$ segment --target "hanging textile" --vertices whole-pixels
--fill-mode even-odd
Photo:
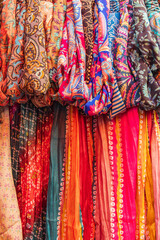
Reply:
[[[135,33],[135,39],[137,46],[137,50],[138,54],[137,55],[135,51],[135,69],[140,82],[141,96],[141,101],[140,103],[141,107],[145,110],[155,109],[160,106],[159,105],[160,98],[159,97],[160,92],[159,84],[159,80],[155,79],[157,74],[160,70],[160,50],[157,43],[156,44],[155,38],[153,38],[148,18],[147,13],[144,2],[143,0],[135,0],[137,1],[133,1],[133,14]]]
[[[9,59],[10,61],[11,53],[15,37],[16,29],[15,15],[16,9],[16,0],[11,1],[9,0],[3,0],[1,4],[1,19],[0,38],[0,106],[4,106],[9,103],[9,99],[6,95],[7,86],[6,77],[7,70]]]
[[[158,2],[158,0],[154,0],[150,1],[149,0],[145,0],[145,3],[147,10],[148,15],[150,22],[151,29],[156,39],[159,46],[160,48],[160,19],[159,21],[160,17],[160,8]]]
[[[20,124],[18,119],[13,125],[12,130],[13,137],[11,138],[12,160],[13,171],[17,194],[21,217],[23,230],[23,239],[29,239],[27,238],[38,239],[45,239],[46,231],[46,212],[47,194],[49,175],[50,144],[50,137],[53,118],[51,109],[47,108],[42,109],[38,109],[29,101],[26,105],[21,105],[20,114]],[[19,135],[19,140],[18,144],[14,141],[14,137],[18,133]],[[16,154],[18,150],[18,164],[16,161]],[[13,119],[17,119],[14,116]],[[14,125],[17,123],[17,126]]]
[[[115,50],[116,50],[115,45],[115,43],[117,35],[117,29],[119,26],[120,15],[119,8],[119,2],[116,0],[110,0],[110,10],[108,22],[108,32],[109,46],[112,62],[112,67],[114,75],[114,84],[113,93],[112,106],[109,112],[109,117],[112,118],[116,116],[118,114],[122,112],[126,111],[126,107],[124,102],[117,82],[116,73],[113,62],[114,62]]]
[[[131,5],[129,0],[121,0],[119,1],[120,9],[120,24],[117,30],[117,35],[115,41],[115,46],[114,65],[116,72],[116,77],[118,85],[119,88],[122,96],[122,98],[125,104],[126,108],[130,108],[138,105],[139,101],[140,101],[139,92],[139,82],[135,79],[133,74],[130,68],[130,63],[128,60],[128,56],[127,49],[129,34],[131,26],[132,16],[132,5]]]
[[[16,193],[12,176],[11,161],[10,139],[10,130],[9,111],[8,107],[5,107],[3,112],[2,113],[2,122],[0,125],[0,192],[1,190],[0,199],[0,239],[3,240],[8,240],[8,239],[12,240],[16,239],[18,240],[22,240],[22,228],[19,209],[17,200]]]
[[[160,126],[158,121],[158,117],[155,111],[153,111],[153,126],[151,138],[151,154],[152,166],[152,170],[154,193],[154,203],[155,215],[156,233],[156,240],[158,240],[160,237],[160,208],[159,199],[160,183],[159,178],[160,170],[159,166],[160,154]]]

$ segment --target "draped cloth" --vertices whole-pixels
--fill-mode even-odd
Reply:
[[[12,161],[13,172],[14,182],[16,187],[18,202],[20,210],[23,232],[23,239],[29,239],[27,238],[38,239],[45,239],[46,235],[46,216],[47,194],[49,175],[50,144],[50,139],[53,116],[52,112],[50,108],[37,109],[30,101],[24,105],[21,105],[20,108],[11,109],[12,120],[13,126],[12,124],[11,130],[13,135],[11,139]],[[14,115],[17,114],[17,117]],[[11,107],[14,108],[15,106]]]
[[[18,205],[16,193],[15,189],[12,175],[11,160],[10,139],[10,130],[9,111],[8,107],[5,107],[3,112],[2,113],[2,122],[0,125],[0,193],[1,191],[0,198],[0,239],[7,240],[12,240],[16,239],[18,240],[22,240],[22,227]]]
[[[10,61],[11,53],[15,37],[16,29],[16,21],[15,17],[16,7],[16,0],[11,1],[9,0],[3,0],[1,4],[1,19],[0,38],[0,106],[4,106],[8,104],[9,103],[9,99],[6,95],[7,86],[6,77],[7,70],[9,59]]]
[[[92,195],[93,173],[93,151],[92,128],[92,118],[82,116],[76,108],[71,106],[63,107],[59,104],[55,103],[53,108],[54,110],[54,119],[51,140],[51,161],[47,208],[47,239],[51,239],[55,238],[62,239],[94,239],[94,233],[95,229],[93,215],[93,202]]]
[[[159,5],[158,0],[154,0],[150,1],[148,0],[146,0],[144,1],[146,6],[148,15],[150,22],[151,29],[156,39],[159,46],[160,48],[160,9]]]
[[[143,0],[137,0],[133,2],[133,14],[134,24],[133,22],[135,34],[134,35],[137,47],[138,48],[134,51],[135,61],[134,59],[135,70],[139,79],[140,83],[141,95],[141,100],[140,104],[143,109],[146,110],[154,109],[158,108],[160,99],[159,76],[157,80],[157,74],[159,74],[160,68],[160,49],[152,33],[148,17],[146,8]]]
[[[128,46],[129,34],[131,26],[132,14],[133,13],[132,6],[129,0],[121,0],[119,1],[120,15],[120,24],[118,27],[117,31],[117,35],[115,39],[115,50],[113,59],[117,82],[126,108],[130,108],[138,105],[139,101],[140,101],[139,90],[139,83],[133,74],[133,73],[130,66],[131,66],[130,62],[128,60]]]
[[[160,206],[159,202],[160,188],[160,183],[159,179],[160,169],[159,165],[160,157],[160,129],[159,118],[155,111],[153,113],[153,125],[151,139],[151,151],[152,169],[153,182],[154,194],[154,201],[155,215],[156,233],[156,239],[158,240],[160,237]]]

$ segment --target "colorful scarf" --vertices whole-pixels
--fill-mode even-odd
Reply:
[[[135,106],[139,104],[140,99],[139,92],[139,82],[135,79],[133,74],[130,68],[130,63],[128,60],[127,46],[131,24],[132,14],[132,7],[129,3],[129,0],[120,0],[120,24],[117,30],[117,36],[115,42],[115,48],[114,61],[114,65],[116,72],[116,77],[118,85],[119,88],[122,96],[122,98],[125,104],[126,108],[130,108]]]
[[[3,112],[2,113],[2,118],[3,122],[0,125],[0,192],[1,190],[0,199],[0,239],[6,240],[10,239],[11,240],[17,239],[18,240],[22,240],[22,227],[20,218],[20,214],[18,206],[17,198],[15,189],[13,181],[11,165],[10,143],[10,130],[9,111],[8,107],[5,107]]]
[[[15,37],[16,29],[16,21],[15,17],[16,7],[16,0],[11,1],[9,0],[3,0],[2,4],[1,17],[0,39],[0,106],[4,106],[8,104],[9,103],[9,99],[6,95],[7,86],[6,77],[8,65],[11,55],[13,45]]]
[[[154,204],[155,214],[156,232],[156,239],[158,240],[160,237],[160,205],[159,201],[160,191],[160,183],[159,179],[160,171],[159,163],[160,157],[160,126],[158,117],[155,111],[153,111],[153,123],[151,139],[151,154],[152,166],[152,170],[154,193]]]
[[[49,184],[48,188],[47,205],[46,228],[47,226],[47,238],[48,240],[57,239],[57,234],[58,230],[57,228],[57,224],[60,220],[59,212],[60,202],[60,201],[62,197],[60,194],[60,189],[62,192],[62,188],[64,188],[64,179],[63,182],[64,176],[64,161],[63,163],[64,155],[65,143],[66,131],[66,127],[65,123],[66,119],[66,107],[61,106],[60,104],[55,102],[53,105],[53,113],[54,117],[51,136],[50,155],[50,165]]]
[[[62,0],[64,1],[54,1],[54,3],[46,2],[45,1],[41,1],[41,6],[42,18],[43,18],[46,42],[47,61],[49,72],[49,77],[51,85],[51,86],[45,95],[35,96],[33,96],[32,101],[37,107],[42,107],[46,106],[51,105],[53,100],[58,100],[57,91],[58,93],[57,74],[57,65],[59,53],[61,42],[65,17],[66,9],[66,0]]]
[[[94,115],[100,113],[107,113],[111,106],[111,101],[113,93],[114,83],[114,79],[112,67],[112,61],[110,55],[110,51],[108,41],[108,29],[109,7],[109,1],[103,0],[96,0],[94,8],[94,40],[93,55],[93,59],[91,69],[91,75],[90,80],[88,85],[89,93],[89,101],[85,104],[84,109],[85,113],[89,115]]]
[[[154,109],[158,107],[160,103],[160,90],[159,86],[158,79],[155,79],[157,72],[159,73],[160,69],[160,50],[155,40],[152,36],[152,34],[147,14],[147,11],[145,7],[144,2],[143,0],[135,0],[133,6],[134,11],[133,12],[135,35],[136,44],[138,48],[137,50],[138,54],[137,55],[135,51],[135,70],[139,79],[140,83],[141,93],[141,102],[140,104],[143,109],[147,110]]]
[[[118,114],[125,111],[126,109],[124,102],[122,98],[121,93],[118,86],[116,77],[116,73],[115,69],[113,65],[115,52],[115,42],[117,34],[117,29],[119,25],[120,16],[119,7],[119,2],[116,0],[111,0],[110,3],[110,10],[108,22],[108,34],[109,44],[109,48],[111,51],[110,56],[111,54],[112,63],[112,67],[114,75],[114,85],[112,102],[112,106],[109,112],[109,116],[111,119],[117,115]]]
[[[11,57],[8,65],[6,78],[7,86],[6,96],[10,97],[10,103],[15,101],[23,103],[27,101],[28,97],[23,93],[19,87],[19,84],[24,63],[24,29],[26,14],[26,2],[22,0],[18,0],[16,3],[16,35],[14,43],[12,49]]]
[[[86,67],[85,71],[86,73],[86,77],[85,79],[88,84],[89,82],[90,77],[91,71],[90,73],[92,63],[93,55],[93,20],[94,22],[93,17],[94,11],[93,13],[94,7],[95,2],[92,0],[82,0],[82,16],[83,22],[84,34],[85,40],[86,58]]]
[[[160,8],[158,2],[158,0],[145,0],[145,3],[147,10],[148,15],[150,22],[151,29],[156,39],[159,46],[160,48]]]
[[[24,47],[24,64],[21,76],[21,79],[19,83],[20,84],[20,88],[25,92],[30,95],[36,95],[45,94],[50,86],[48,69],[47,64],[47,56],[45,46],[45,34],[43,25],[43,21],[41,13],[40,0],[26,0],[26,15],[25,24]]]
[[[21,105],[20,118],[20,126],[17,120],[17,126],[12,127],[12,133],[14,133],[11,139],[12,159],[12,166],[14,166],[13,172],[14,176],[14,180],[16,187],[17,194],[21,217],[22,222],[23,234],[23,239],[29,239],[27,238],[38,239],[45,239],[46,235],[46,212],[47,194],[49,175],[50,144],[50,137],[53,118],[52,111],[48,108],[40,109],[36,109],[30,101],[25,105]],[[15,138],[17,132],[19,135],[19,141],[16,146],[16,141],[14,141],[14,136]],[[15,159],[17,152],[18,154],[18,159]],[[14,116],[12,120],[16,119]]]

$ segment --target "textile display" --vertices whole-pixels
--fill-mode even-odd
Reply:
[[[0,0],[0,240],[160,240],[160,137],[160,0]]]

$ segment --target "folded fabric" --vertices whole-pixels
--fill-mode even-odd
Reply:
[[[151,29],[156,39],[159,46],[160,48],[160,7],[158,3],[158,0],[151,0],[153,1],[148,0],[144,0],[146,6],[149,19],[150,23]]]
[[[49,77],[49,73],[47,63],[47,56],[45,44],[45,33],[44,29],[42,16],[41,11],[40,0],[35,1],[33,0],[26,0],[26,13],[25,24],[24,47],[24,64],[23,69],[21,74],[21,78],[19,83],[20,87],[23,91],[29,95],[36,95],[45,94],[50,86]]]

